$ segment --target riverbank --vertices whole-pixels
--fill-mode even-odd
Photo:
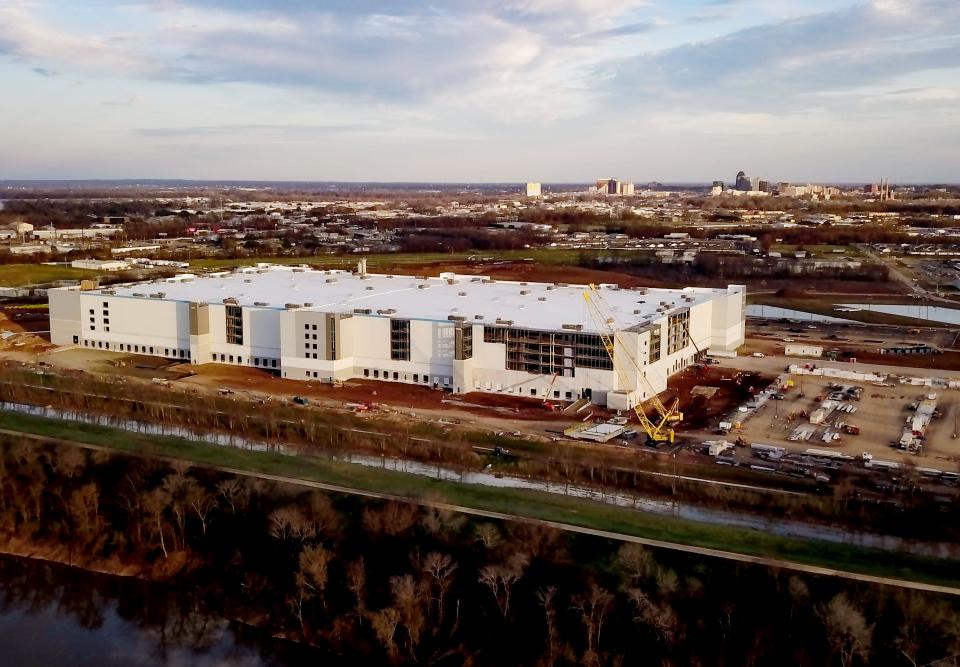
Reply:
[[[178,438],[131,433],[109,427],[78,424],[25,415],[0,412],[0,428],[8,430],[7,437],[27,436],[35,442],[47,440],[134,455],[177,460],[236,475],[264,475],[281,482],[380,499],[400,499],[429,506],[441,505],[462,512],[491,513],[509,520],[547,522],[552,527],[603,532],[611,537],[636,538],[664,549],[702,550],[705,555],[743,560],[766,559],[763,564],[786,568],[824,568],[824,574],[872,576],[891,580],[887,583],[924,584],[954,588],[960,587],[955,560],[865,548],[861,546],[782,537],[739,528],[696,522],[535,491],[472,486],[310,457],[293,457],[282,454],[214,446]]]

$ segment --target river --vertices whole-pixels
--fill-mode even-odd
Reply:
[[[300,644],[273,639],[267,633],[220,617],[204,609],[202,601],[189,592],[134,579],[96,574],[75,568],[27,559],[0,555],[0,663],[5,667],[145,667],[149,666],[242,667],[279,667],[298,664],[339,664],[325,652]]]
[[[750,529],[762,533],[786,537],[855,545],[890,551],[909,550],[913,553],[936,557],[947,557],[952,551],[952,545],[932,542],[921,542],[898,537],[799,520],[767,517],[757,514],[725,510],[599,487],[547,481],[491,472],[458,470],[435,464],[396,458],[343,452],[329,453],[311,448],[310,455],[321,456],[344,463],[377,468],[459,483],[504,488],[523,489],[589,500],[656,514],[672,516],[693,521]],[[195,441],[256,451],[270,451],[295,456],[301,453],[299,447],[227,434],[196,431],[177,426],[157,424],[57,408],[0,401],[0,409],[42,417],[106,426],[134,432],[183,438]]]

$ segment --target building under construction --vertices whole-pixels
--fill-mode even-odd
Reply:
[[[159,281],[98,288],[67,287],[49,290],[52,341],[56,344],[164,357],[195,364],[220,363],[266,369],[289,379],[330,381],[364,378],[442,388],[460,393],[476,391],[563,400],[587,399],[626,410],[665,389],[668,377],[688,366],[709,349],[730,353],[744,342],[745,287],[711,289],[689,287],[677,290],[500,281],[480,276],[445,274],[435,277],[366,274],[363,263],[355,273],[266,265],[200,276],[184,275]]]

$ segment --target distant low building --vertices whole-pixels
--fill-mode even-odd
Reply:
[[[526,196],[531,197],[537,197],[542,196],[542,183],[531,183],[526,183]]]
[[[117,260],[78,259],[71,262],[71,268],[90,270],[112,272],[126,270],[131,266],[125,261]]]

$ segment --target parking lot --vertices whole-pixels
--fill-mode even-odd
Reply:
[[[731,435],[737,434],[749,442],[762,442],[782,446],[791,451],[801,452],[811,448],[832,450],[852,456],[868,453],[877,459],[892,461],[908,460],[920,466],[927,465],[944,469],[952,469],[948,462],[960,461],[960,440],[953,437],[957,430],[960,405],[960,391],[899,384],[885,386],[812,376],[788,375],[795,386],[782,392],[783,400],[769,399]],[[915,456],[891,446],[892,442],[899,441],[908,418],[914,415],[906,406],[916,404],[932,392],[937,394],[939,417],[932,420],[926,432],[921,453]],[[830,388],[838,384],[845,388],[858,387],[862,389],[859,400],[840,396]],[[834,400],[826,404],[835,406],[820,423],[811,423],[811,414],[816,422],[824,414],[816,414],[834,392]],[[825,442],[823,436],[827,433],[836,433],[838,438]]]

